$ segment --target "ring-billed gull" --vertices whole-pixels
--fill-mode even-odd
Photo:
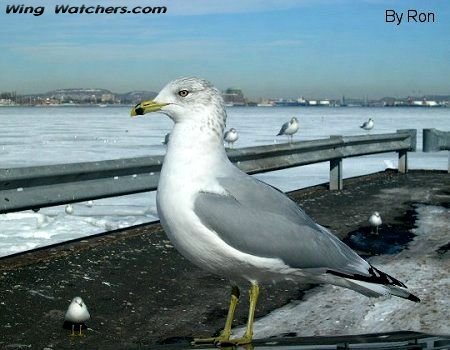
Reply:
[[[293,135],[297,132],[299,128],[299,124],[297,118],[292,116],[291,120],[283,124],[279,132],[276,136],[285,135],[289,136],[288,137],[290,143],[293,139]]]
[[[72,331],[72,335],[75,335],[74,329],[76,324],[79,328],[79,335],[82,336],[82,329],[85,322],[90,319],[90,315],[86,305],[81,297],[75,297],[71,302],[65,315],[65,322],[70,323]]]
[[[230,128],[230,130],[226,131],[224,134],[224,140],[229,144],[227,145],[231,148],[233,148],[234,142],[236,142],[238,140],[239,136],[237,130],[234,128]]]
[[[364,122],[360,127],[361,128],[365,130],[370,131],[374,126],[374,122],[372,118],[369,118],[369,120]]]
[[[351,289],[372,297],[390,294],[415,301],[420,300],[407,291],[403,283],[370,265],[329,231],[316,223],[294,202],[279,190],[242,172],[229,161],[222,141],[226,120],[226,113],[220,92],[207,81],[196,78],[181,78],[167,84],[154,100],[141,102],[131,112],[131,116],[160,111],[170,117],[175,122],[161,172],[157,195],[157,209],[163,228],[177,249],[193,263],[213,273],[228,277],[232,283],[231,301],[224,329],[218,337],[194,340],[198,343],[204,342],[244,344],[252,341],[254,315],[260,284],[281,280],[289,280],[316,283],[329,283]],[[242,338],[230,339],[232,322],[239,295],[238,285],[250,283],[250,302],[247,326]]]
[[[372,213],[368,220],[371,227],[371,232],[373,232],[373,229],[375,226],[376,230],[376,234],[378,234],[378,227],[382,224],[382,220],[380,215],[379,212],[376,211]]]
[[[74,210],[72,205],[71,204],[67,204],[69,205],[66,205],[65,210],[66,214],[70,214],[69,215],[73,214]]]

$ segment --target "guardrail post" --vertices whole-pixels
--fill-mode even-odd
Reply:
[[[398,161],[398,171],[401,173],[407,173],[408,169],[407,155],[407,151],[405,149],[404,151],[400,151],[398,152],[399,156]]]
[[[336,158],[330,159],[330,191],[339,191],[343,189],[344,187],[344,183],[342,173],[342,161],[343,157],[339,157],[341,158]],[[344,140],[343,140],[341,135],[332,135],[331,134],[330,139],[335,140],[337,140],[343,143],[344,143]],[[336,149],[336,147],[333,148]]]
[[[336,158],[330,159],[330,174],[329,189],[332,190],[342,190],[343,188],[343,159],[342,157],[340,158]],[[331,134],[330,139],[339,140],[343,143],[343,139],[341,135],[332,135]],[[334,149],[336,149],[335,146]]]
[[[448,171],[450,174],[450,132],[441,131],[434,128],[429,129],[423,129],[423,152],[435,152],[445,150],[449,150],[448,161]]]
[[[343,188],[343,175],[342,158],[336,158],[338,159],[334,159],[330,160],[330,174],[329,189],[332,190],[342,190]]]
[[[432,128],[430,129],[423,129],[423,137],[422,148],[423,152],[436,152],[441,150],[440,148],[438,130]]]
[[[417,143],[417,130],[415,129],[400,129],[396,131],[398,132],[396,133],[406,133],[410,135],[410,148],[406,150],[402,150],[398,152],[398,171],[401,173],[407,173],[408,171],[408,156],[407,152],[410,151],[414,152],[416,151]]]

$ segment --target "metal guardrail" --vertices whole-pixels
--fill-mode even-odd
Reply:
[[[433,152],[445,150],[450,150],[450,132],[441,131],[434,128],[429,129],[423,129],[423,152]]]
[[[0,169],[0,213],[39,208],[89,200],[156,190],[164,156],[155,156],[103,161],[4,169]],[[399,152],[399,172],[407,172],[407,152],[416,150],[416,129],[399,130],[395,133],[355,136],[333,136],[327,139],[297,142],[294,143],[252,147],[233,150],[228,150],[228,156],[239,168],[251,174],[259,173],[326,161],[330,161],[330,190],[343,189],[343,177],[342,162],[343,158],[387,152]]]
[[[446,150],[450,151],[450,132],[442,131],[433,128],[429,129],[423,129],[423,152],[434,152]],[[449,151],[448,160],[448,173],[450,173],[450,153]]]

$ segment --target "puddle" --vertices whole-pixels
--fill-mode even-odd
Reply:
[[[391,225],[388,223],[383,223],[378,229],[378,234],[368,226],[362,227],[349,233],[347,237],[343,240],[347,245],[358,252],[363,257],[367,257],[377,255],[389,255],[396,254],[405,249],[415,236],[412,232],[417,214],[415,210],[408,210],[404,216],[400,219],[403,223]]]

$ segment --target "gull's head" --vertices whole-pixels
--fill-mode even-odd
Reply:
[[[131,112],[131,116],[142,115],[152,112],[160,112],[169,116],[175,123],[188,121],[193,122],[198,122],[213,127],[218,127],[222,133],[225,124],[226,116],[223,101],[220,91],[213,86],[209,81],[198,78],[189,77],[177,79],[168,83],[152,101],[144,101],[136,105]]]
[[[81,307],[85,306],[84,305],[84,303],[81,297],[75,297],[74,299],[73,297],[71,304],[75,304]]]
[[[296,117],[292,117],[290,123],[293,124],[298,122],[298,119]]]
[[[374,211],[372,215],[376,217],[380,217],[380,216],[379,212],[375,211],[375,213]]]

